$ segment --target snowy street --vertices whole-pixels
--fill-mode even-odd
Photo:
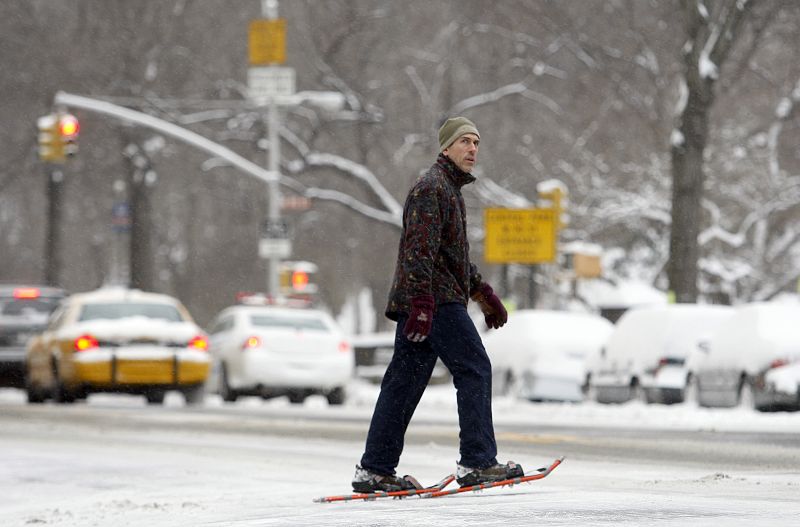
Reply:
[[[224,405],[212,395],[202,409],[186,408],[177,394],[169,394],[165,407],[148,407],[140,397],[92,396],[87,404],[30,406],[17,390],[0,390],[0,447],[5,461],[0,468],[0,525],[142,525],[297,526],[406,525],[793,525],[800,514],[800,425],[797,414],[762,414],[749,410],[710,410],[631,403],[623,406],[536,404],[499,398],[494,402],[500,460],[513,459],[531,471],[565,454],[568,459],[546,479],[525,485],[434,499],[413,498],[362,503],[317,504],[312,498],[348,492],[353,469],[361,452],[375,393],[374,386],[359,385],[345,407],[330,407],[320,398],[309,398],[303,406],[291,405],[284,398],[265,401],[249,397],[235,405]],[[457,425],[451,387],[430,386],[411,425],[399,472],[413,474],[427,485],[453,471],[457,453]]]

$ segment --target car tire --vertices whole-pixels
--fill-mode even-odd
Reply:
[[[293,404],[302,404],[306,398],[306,394],[302,391],[290,391],[288,394],[289,401]]]
[[[181,389],[183,394],[187,405],[192,406],[197,406],[203,404],[205,397],[205,388],[204,384],[200,384],[192,386]]]
[[[345,391],[343,387],[338,387],[327,393],[326,397],[329,405],[341,405],[345,402],[346,395]]]
[[[27,402],[33,404],[39,404],[44,403],[47,398],[46,390],[26,380],[25,387],[27,399]]]
[[[152,389],[145,392],[145,397],[148,404],[154,405],[159,404],[163,404],[165,399],[166,391],[161,389]]]
[[[53,363],[53,371],[54,381],[52,397],[55,402],[61,404],[71,404],[75,402],[76,396],[63,382],[60,377],[57,365]]]
[[[71,404],[76,401],[76,397],[59,379],[55,386],[53,398],[54,402],[61,404]]]
[[[238,392],[231,387],[228,381],[227,368],[224,363],[219,366],[219,393],[224,402],[235,402],[239,396]]]

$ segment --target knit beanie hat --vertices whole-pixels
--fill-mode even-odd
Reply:
[[[447,119],[440,129],[438,135],[440,147],[440,152],[444,150],[454,143],[456,139],[465,134],[470,133],[477,135],[480,138],[477,128],[473,122],[464,117],[456,117]]]

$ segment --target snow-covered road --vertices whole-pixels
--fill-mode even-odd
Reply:
[[[711,526],[796,525],[800,512],[800,446],[792,446],[791,438],[800,428],[799,414],[760,414],[746,410],[714,411],[675,407],[571,405],[535,405],[523,402],[496,400],[496,416],[503,459],[512,458],[532,469],[550,463],[562,447],[582,443],[590,447],[602,425],[604,443],[619,429],[621,448],[604,456],[590,455],[591,448],[576,451],[549,478],[527,485],[435,499],[412,499],[357,503],[315,504],[311,498],[345,492],[363,443],[365,421],[370,411],[370,387],[362,387],[347,407],[334,409],[312,399],[299,409],[282,401],[248,400],[229,408],[212,399],[204,411],[185,410],[175,398],[168,398],[167,408],[149,408],[136,398],[97,397],[59,412],[57,406],[27,407],[13,391],[0,391],[0,526],[198,526],[507,525],[690,525]],[[663,429],[665,442],[677,430],[704,432],[713,429],[738,433],[752,432],[775,433],[785,445],[776,447],[786,458],[785,464],[705,464],[679,455],[682,448],[694,449],[691,440],[673,446],[678,453],[672,462],[625,456],[625,445],[646,442]],[[433,388],[419,410],[420,432],[407,446],[400,469],[427,483],[437,481],[454,468],[453,410],[447,388]],[[570,437],[536,432],[536,421],[569,427]],[[727,448],[731,435],[719,433],[720,450]],[[640,429],[647,439],[638,442],[635,430]]]

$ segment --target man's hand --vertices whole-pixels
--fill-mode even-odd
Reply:
[[[476,301],[479,305],[481,310],[484,315],[485,321],[488,327],[495,329],[503,326],[507,321],[508,316],[507,312],[499,298],[495,295],[492,288],[486,283],[481,283],[476,289],[471,296],[472,300]]]
[[[411,310],[403,331],[409,341],[416,342],[421,342],[426,339],[431,330],[435,302],[432,295],[419,295],[411,299]]]

